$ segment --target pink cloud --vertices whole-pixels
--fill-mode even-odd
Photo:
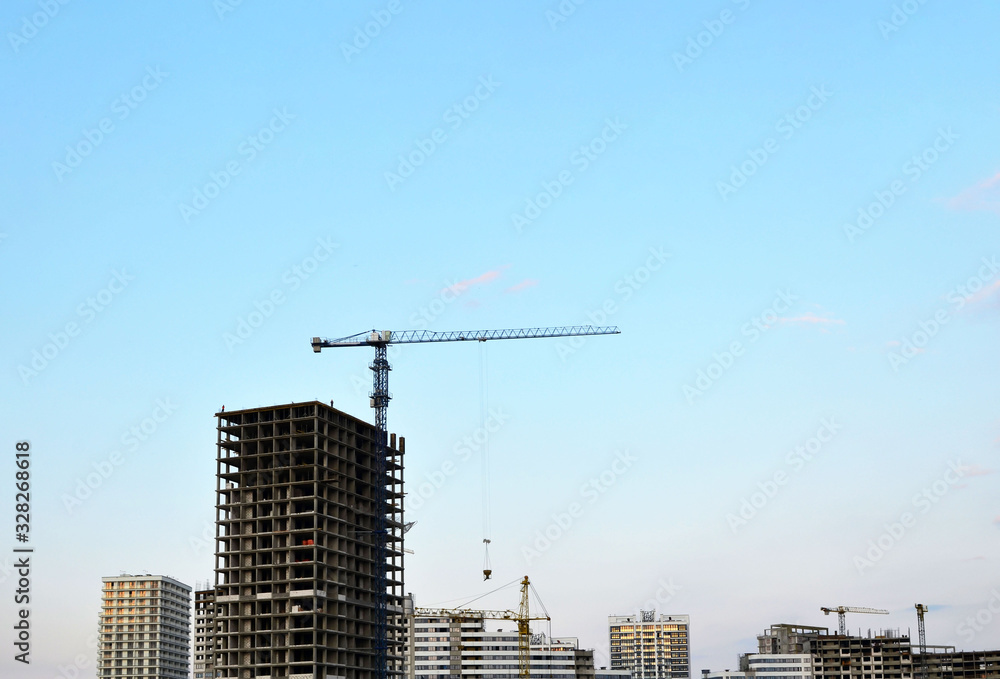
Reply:
[[[513,293],[520,292],[524,290],[528,289],[537,285],[539,281],[536,279],[526,279],[506,289],[505,292],[509,293]]]
[[[779,322],[786,323],[817,324],[831,324],[844,325],[845,321],[841,319],[832,318],[829,313],[825,313],[821,316],[817,315],[810,311],[805,312],[805,313],[795,317],[785,317],[779,318]]]
[[[998,516],[993,519],[993,523],[997,525],[1000,525],[1000,516]]]
[[[488,283],[499,278],[503,270],[508,267],[504,266],[493,270],[488,271],[476,277],[459,281],[448,286],[441,292],[450,291],[456,294],[460,294],[472,287]]]
[[[968,477],[983,476],[992,474],[996,470],[982,468],[976,465],[962,467],[963,475]]]
[[[982,301],[994,295],[1000,287],[1000,280],[998,280],[965,298],[968,304],[974,304]]]
[[[955,210],[983,210],[1000,212],[1000,173],[997,174],[963,191],[948,201],[948,207]]]

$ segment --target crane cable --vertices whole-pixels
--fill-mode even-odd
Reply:
[[[478,600],[519,583],[521,578],[516,578],[510,582],[495,589],[478,596],[462,604],[455,608],[461,609]]]
[[[489,431],[487,427],[488,422],[489,392],[488,356],[485,340],[480,345],[480,426],[483,433],[483,440],[481,457],[482,469],[482,507],[484,558],[483,572],[484,580],[489,580],[492,575],[492,567],[490,562],[489,547],[491,540],[491,501],[489,446]]]

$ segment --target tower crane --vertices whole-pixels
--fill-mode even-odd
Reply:
[[[854,613],[875,614],[886,615],[890,614],[888,610],[861,607],[839,606],[835,608],[820,607],[826,616],[834,612],[838,614],[839,618],[839,631],[840,635],[846,635],[846,625],[845,614],[849,612]]]
[[[519,679],[530,679],[530,620],[551,620],[550,616],[531,616],[529,610],[529,595],[530,581],[526,574],[521,581],[521,598],[518,612],[507,610],[436,609],[432,608],[413,608],[414,617],[445,617],[456,618],[460,620],[471,619],[509,620],[517,622],[518,638]]]
[[[927,656],[924,614],[929,611],[928,607],[922,604],[915,604],[918,618],[918,631],[921,660],[920,665],[921,679],[927,679],[928,674],[927,663]]]
[[[391,368],[387,358],[387,347],[392,344],[497,340],[619,334],[618,327],[597,327],[588,325],[533,328],[436,332],[424,330],[394,331],[386,330],[373,330],[337,339],[311,338],[313,352],[320,353],[323,348],[369,346],[374,348],[375,356],[370,368],[373,373],[373,387],[370,396],[370,405],[375,411],[375,478],[382,479],[386,476],[385,452],[387,443],[387,408],[392,396],[388,389],[388,379]],[[374,517],[375,529],[373,533],[382,538],[374,540],[373,560],[374,564],[373,582],[375,593],[375,679],[388,679],[387,639],[386,556],[387,525],[384,511],[377,511]],[[375,507],[384,507],[386,500],[385,483],[374,483],[373,493]]]

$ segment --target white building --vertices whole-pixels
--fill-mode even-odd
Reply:
[[[622,616],[608,616],[610,661],[612,669],[630,669],[633,679],[690,679],[690,643],[688,615],[655,615],[655,611],[640,611],[640,615]]]
[[[748,654],[741,659],[741,669],[745,670],[748,676],[757,679],[813,679],[814,675],[812,654]]]
[[[423,617],[409,616],[410,625],[407,640],[407,674],[410,679],[476,678],[481,679],[517,679],[519,675],[519,656],[518,635],[516,631],[497,629],[504,623],[473,617]],[[541,634],[533,634],[529,649],[531,679],[544,677],[554,679],[594,679],[593,650],[580,650],[577,637],[549,638]]]
[[[191,588],[169,577],[148,575],[124,575],[103,578],[102,606],[99,618],[99,637],[97,675],[100,679],[188,679],[190,666],[191,602]]]

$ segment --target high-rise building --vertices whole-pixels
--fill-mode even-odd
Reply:
[[[215,589],[205,589],[194,592],[194,637],[193,660],[193,673],[194,679],[211,679],[215,676],[214,671],[214,639],[215,617]]]
[[[217,551],[215,600],[214,675],[234,679],[376,679],[376,657],[387,657],[386,677],[402,675],[403,629],[403,439],[392,436],[383,449],[384,461],[376,462],[379,448],[375,426],[316,401],[217,413]],[[379,607],[384,611],[386,647],[378,648]]]
[[[758,637],[758,653],[746,656],[741,661],[741,669],[750,670],[750,658],[755,659],[752,676],[761,677],[767,673],[761,670],[773,669],[774,663],[767,663],[767,658],[796,657],[809,656],[812,676],[818,679],[849,677],[853,679],[912,679],[914,663],[909,637],[894,630],[881,630],[876,634],[865,637],[835,634],[830,634],[828,628],[799,625],[774,624]]]
[[[102,606],[99,618],[99,637],[97,675],[100,679],[188,679],[190,667],[191,588],[172,577],[147,575],[125,575],[103,578]]]
[[[922,670],[926,669],[928,679],[1000,679],[1000,651],[956,651],[953,646],[927,646],[928,653],[923,657],[912,645],[910,637],[892,629],[871,631],[865,637],[830,633],[829,628],[777,623],[758,636],[758,653],[741,656],[740,667],[746,679],[789,679],[794,676],[803,679],[920,679]],[[711,675],[709,679],[721,679]]]
[[[631,671],[633,679],[690,679],[690,644],[688,615],[656,615],[654,611],[640,611],[640,615],[620,616],[608,616],[610,661],[612,669],[627,669]]]
[[[410,631],[407,638],[408,679],[519,679],[519,640],[517,631],[488,630],[486,626],[500,623],[475,617],[450,615],[426,617],[418,615],[410,618]],[[593,650],[579,648],[578,638],[572,637],[548,637],[543,634],[533,634],[530,639],[529,654],[530,676],[551,679],[595,679]]]

